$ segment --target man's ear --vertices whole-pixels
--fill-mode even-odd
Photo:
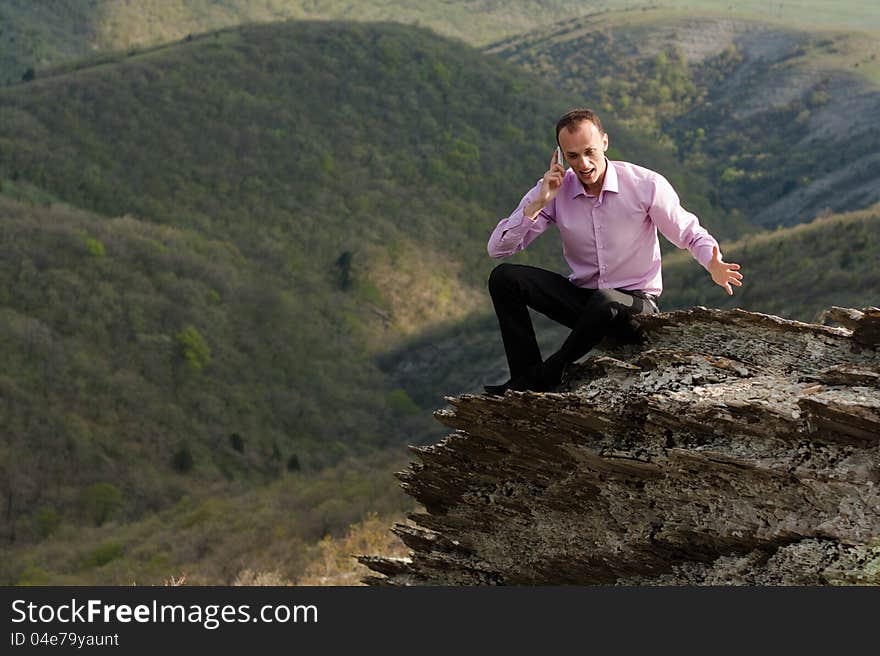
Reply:
[[[607,152],[609,145],[609,140],[608,133],[603,134],[603,152]]]

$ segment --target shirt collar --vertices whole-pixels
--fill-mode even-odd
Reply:
[[[609,161],[606,156],[605,160],[606,164],[606,170],[602,189],[600,190],[599,199],[604,192],[612,192],[619,193],[618,176],[615,168],[613,162]],[[586,195],[586,191],[575,175],[574,177],[575,184],[573,198],[581,195]]]

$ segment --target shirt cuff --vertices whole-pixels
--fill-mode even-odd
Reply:
[[[701,265],[708,271],[710,271],[710,266],[712,259],[712,255],[713,249],[716,245],[717,247],[717,243],[705,246],[700,249],[700,257],[696,258]],[[719,248],[719,255],[720,253],[720,246]]]

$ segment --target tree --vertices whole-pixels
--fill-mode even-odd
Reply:
[[[351,288],[353,282],[351,270],[352,265],[353,253],[350,251],[344,251],[335,262],[335,264],[339,271],[339,282],[341,290],[347,290]]]
[[[175,337],[177,344],[178,354],[188,366],[197,371],[200,371],[211,362],[211,353],[210,348],[201,333],[192,325],[188,325],[177,333]]]
[[[194,458],[188,446],[184,445],[177,450],[173,456],[172,461],[172,465],[176,471],[183,473],[187,473],[192,470],[194,463]]]

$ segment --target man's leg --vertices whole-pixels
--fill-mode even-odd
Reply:
[[[584,309],[585,297],[583,292],[587,291],[578,288],[562,275],[527,265],[504,263],[497,266],[490,275],[488,284],[499,325],[512,379],[532,374],[542,361],[528,308],[532,308],[553,320],[569,327],[575,326]]]
[[[659,311],[652,303],[645,299],[614,289],[592,290],[587,304],[569,336],[558,350],[548,358],[541,367],[540,384],[543,389],[548,389],[559,384],[567,367],[585,355],[613,331],[626,329],[628,318],[636,314],[651,314]]]

